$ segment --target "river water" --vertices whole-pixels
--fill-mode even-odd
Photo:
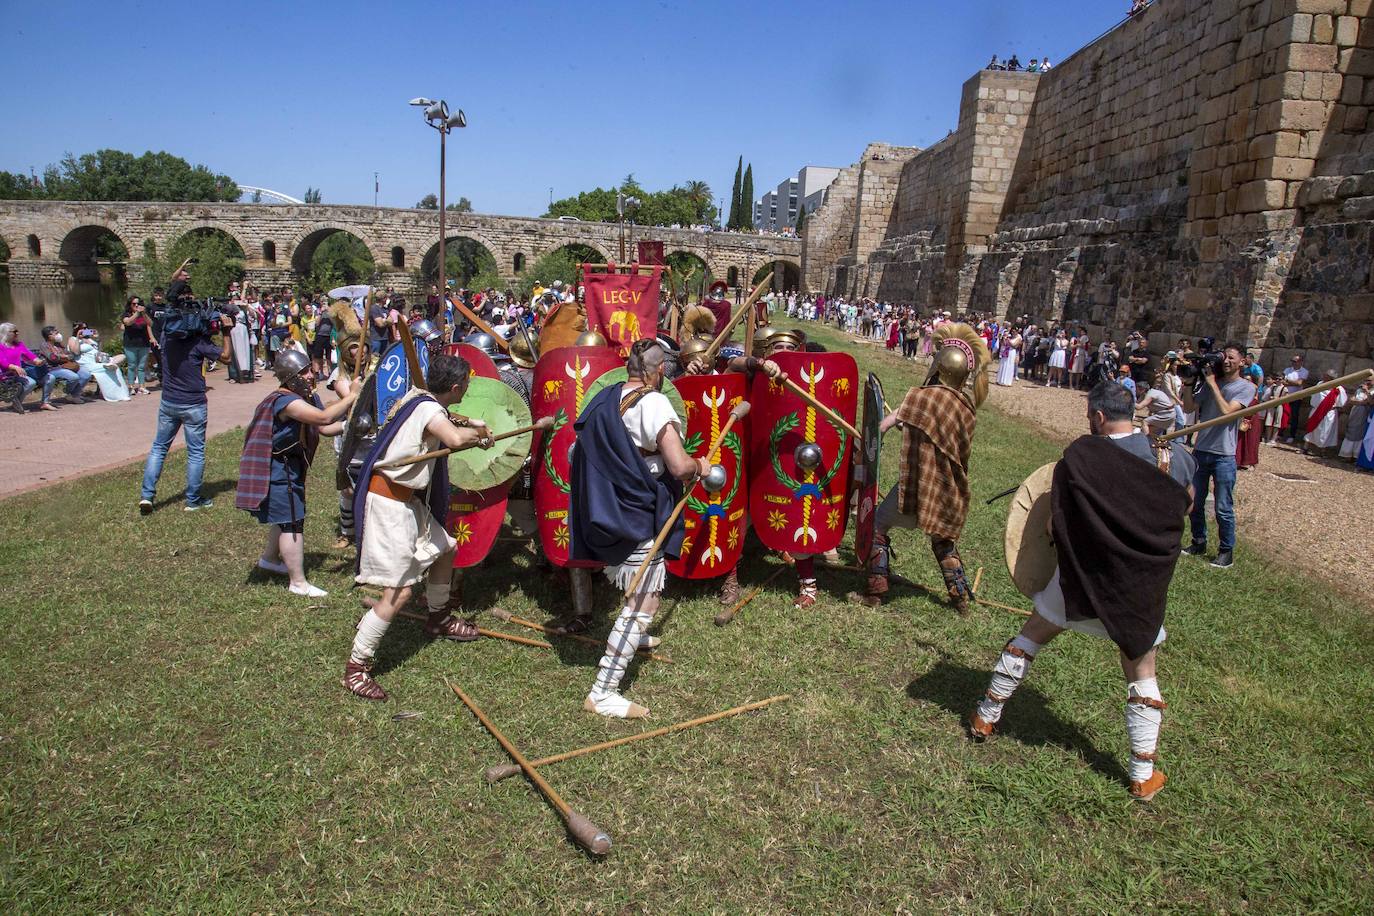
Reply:
[[[65,335],[69,335],[74,322],[80,321],[100,330],[102,338],[108,340],[115,332],[128,295],[123,285],[116,282],[81,282],[62,287],[48,287],[13,283],[0,275],[0,320],[16,323],[24,342],[33,348],[41,339],[41,329],[47,325],[54,325]]]

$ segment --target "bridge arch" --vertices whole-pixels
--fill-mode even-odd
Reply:
[[[500,257],[503,249],[482,233],[463,230],[449,230],[445,236],[446,254],[451,262],[456,258],[462,265],[456,276],[446,271],[446,280],[452,280],[461,285],[465,285],[475,277],[482,276],[493,281],[508,274]],[[427,284],[438,279],[439,246],[437,240],[428,247],[419,264],[422,279]]]
[[[759,265],[752,274],[750,288],[762,281],[768,270],[772,270],[774,275],[771,288],[777,292],[800,291],[801,283],[801,267],[798,260],[783,256],[775,256]]]
[[[96,261],[101,248],[113,260],[120,260],[119,248],[123,248],[122,259],[126,264],[134,255],[129,242],[112,227],[100,222],[93,221],[74,226],[66,231],[60,240],[58,256],[76,281],[94,281],[100,279]],[[109,245],[107,239],[112,239],[118,244],[117,249]]]
[[[168,254],[190,236],[208,232],[217,233],[227,237],[237,245],[241,253],[238,257],[246,257],[248,253],[254,251],[256,246],[238,233],[234,227],[212,220],[202,220],[178,225],[169,235],[165,251],[158,254]]]
[[[302,277],[309,274],[317,248],[324,240],[338,232],[342,232],[354,237],[367,247],[375,264],[388,262],[391,254],[389,248],[362,234],[356,225],[329,221],[313,223],[298,231],[284,247],[276,245],[276,251],[279,261],[284,254],[292,270]]]

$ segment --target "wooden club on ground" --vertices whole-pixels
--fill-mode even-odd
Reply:
[[[449,683],[449,687],[487,730],[502,746],[528,778],[555,809],[563,820],[570,835],[578,845],[593,855],[605,856],[611,849],[611,839],[605,832],[570,807],[511,742],[504,736],[473,701],[455,684]]]
[[[608,741],[529,762],[532,767],[539,767],[617,747],[627,744],[662,736],[762,708],[777,702],[790,699],[790,695],[783,694],[649,731]],[[485,772],[486,782],[493,783],[517,774],[522,771],[518,765],[495,765]]]

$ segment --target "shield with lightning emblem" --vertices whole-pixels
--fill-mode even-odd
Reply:
[[[848,515],[847,494],[852,438],[844,429],[785,386],[760,372],[755,375],[750,395],[749,502],[754,530],[767,548],[803,555],[818,554],[838,547],[843,537]],[[854,357],[844,353],[797,352],[774,353],[770,356],[804,391],[852,424],[856,415],[858,370]]]
[[[730,430],[713,462],[725,468],[728,482],[719,493],[711,494],[698,485],[690,491],[683,515],[686,532],[680,557],[667,563],[667,571],[680,578],[705,579],[724,575],[736,566],[742,552],[748,504],[746,483],[744,443],[748,442],[747,419]],[[673,382],[685,406],[685,448],[692,457],[702,457],[728,421],[731,410],[746,398],[746,378],[740,373],[682,376]]]
[[[534,462],[533,497],[542,549],[550,562],[562,567],[569,566],[570,535],[567,522],[570,503],[570,451],[575,440],[574,421],[589,398],[593,385],[602,374],[625,365],[612,348],[592,346],[574,346],[545,351],[535,365],[533,380],[532,413],[534,420],[552,416],[554,425],[545,433],[536,436],[533,448]]]

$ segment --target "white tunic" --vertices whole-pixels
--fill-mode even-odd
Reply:
[[[1336,388],[1338,393],[1333,407],[1323,418],[1314,430],[1306,434],[1305,439],[1311,445],[1321,448],[1330,448],[1336,446],[1338,442],[1338,435],[1339,409],[1345,405],[1347,399],[1347,395],[1344,388]],[[1319,392],[1311,396],[1310,406],[1314,413],[1330,392]]]
[[[665,472],[666,464],[658,449],[657,439],[665,427],[672,424],[682,436],[682,422],[668,398],[660,392],[649,392],[622,415],[622,420],[633,443],[643,451],[654,452],[643,456],[651,474],[657,478]],[[621,590],[627,589],[653,544],[657,531],[650,533],[622,564],[606,567],[603,574]],[[636,589],[637,593],[652,594],[663,590],[666,578],[666,568],[661,550],[652,560],[644,577]],[[637,389],[626,384],[621,393],[622,399]]]
[[[433,516],[419,494],[404,503],[370,491],[366,496],[364,526],[357,583],[386,587],[400,587],[419,583],[436,558],[454,549],[456,542]],[[403,423],[380,458],[379,463],[426,453],[442,446],[425,432],[425,427],[433,419],[446,413],[444,406],[430,400],[419,405]],[[377,471],[395,483],[418,490],[429,485],[435,461],[426,461],[404,467]],[[405,397],[403,403],[422,394],[417,388]]]

